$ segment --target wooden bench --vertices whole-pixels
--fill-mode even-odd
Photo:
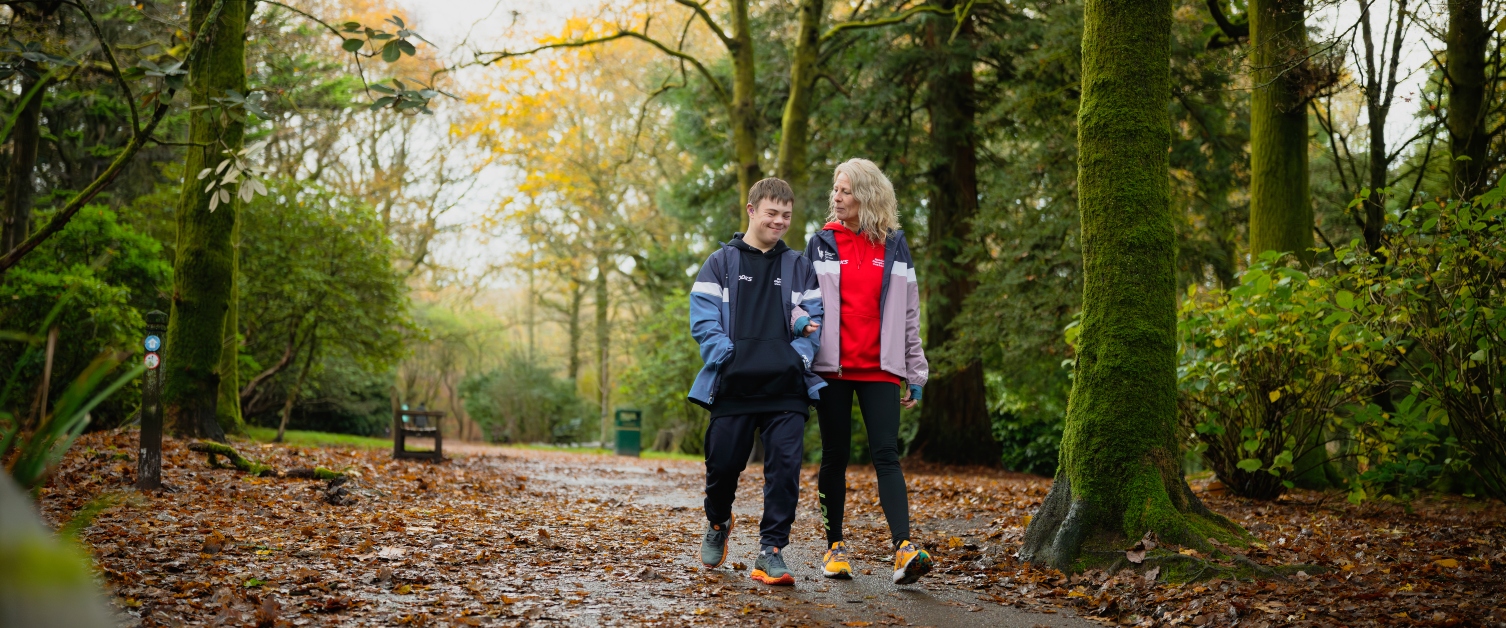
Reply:
[[[394,459],[410,458],[440,461],[444,459],[442,451],[442,420],[445,415],[444,411],[410,410],[397,410],[393,416]],[[430,451],[410,451],[406,449],[406,440],[407,436],[430,437],[434,439],[434,449]]]

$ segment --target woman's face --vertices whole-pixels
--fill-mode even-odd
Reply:
[[[833,205],[834,213],[839,221],[849,224],[856,224],[859,219],[860,203],[853,193],[853,187],[846,173],[838,173],[835,179],[832,192]]]

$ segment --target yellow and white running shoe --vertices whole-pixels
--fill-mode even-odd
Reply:
[[[823,555],[823,572],[825,577],[836,579],[852,579],[851,567],[847,559],[845,545],[842,541],[832,543],[830,549]]]

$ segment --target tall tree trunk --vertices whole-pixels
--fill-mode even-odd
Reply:
[[[596,334],[601,434],[601,440],[605,447],[612,432],[610,399],[611,395],[610,376],[610,309],[608,275],[610,270],[610,258],[604,253],[599,252],[596,259],[597,273],[594,283],[594,301]]]
[[[1489,34],[1482,18],[1482,0],[1448,0],[1448,28],[1446,36],[1446,57],[1449,91],[1447,119],[1452,155],[1451,191],[1462,199],[1472,199],[1483,191],[1488,171],[1487,156],[1488,137],[1485,126],[1486,57]]]
[[[1203,507],[1182,479],[1176,429],[1176,237],[1168,184],[1171,1],[1086,0],[1084,14],[1079,125],[1079,185],[1084,283],[1080,342],[1055,483],[1027,529],[1020,558],[1067,571],[1124,556],[1125,547],[1149,529],[1166,541],[1209,551],[1208,535],[1237,535],[1238,527]]]
[[[3,207],[3,222],[0,226],[0,253],[9,252],[24,241],[30,234],[30,230],[34,192],[34,172],[40,137],[40,120],[44,96],[47,85],[39,79],[24,77],[21,83],[21,95],[30,97],[19,112],[11,132],[11,164]],[[28,62],[32,70],[36,71],[35,65]]]
[[[820,215],[822,208],[814,206],[808,208],[804,205],[809,175],[808,148],[811,101],[817,76],[817,66],[819,59],[820,28],[825,9],[824,0],[801,0],[799,6],[799,26],[790,73],[790,90],[783,113],[781,134],[777,160],[777,172],[795,191],[795,202],[790,226],[784,238],[787,246],[802,250],[806,243],[806,224],[813,215]]]
[[[245,125],[231,116],[221,116],[206,109],[195,109],[190,116],[189,140],[200,145],[186,149],[185,178],[177,212],[177,235],[173,301],[166,341],[167,354],[163,367],[167,374],[163,391],[164,420],[183,436],[225,439],[216,412],[226,315],[233,283],[234,257],[232,238],[239,203],[235,197],[209,211],[210,194],[194,175],[204,168],[215,168],[225,157],[225,152],[241,149]],[[222,97],[228,89],[245,93],[245,30],[251,6],[247,0],[227,0],[216,24],[203,23],[214,0],[191,0],[189,21],[195,30],[212,29],[210,42],[200,61],[191,67],[188,79],[193,107],[208,107],[211,97]]]
[[[1365,57],[1365,91],[1368,126],[1369,161],[1367,186],[1371,191],[1364,203],[1365,212],[1363,234],[1368,252],[1380,256],[1382,245],[1382,229],[1386,219],[1385,206],[1388,198],[1384,190],[1388,187],[1390,160],[1387,155],[1385,129],[1396,85],[1402,42],[1408,15],[1406,0],[1400,0],[1390,8],[1395,14],[1386,22],[1394,25],[1394,33],[1382,32],[1381,51],[1376,50],[1372,25],[1372,4],[1361,0],[1361,24]],[[1388,57],[1384,47],[1388,42],[1392,45]]]
[[[1303,0],[1251,0],[1248,10],[1251,34],[1250,55],[1254,85],[1250,107],[1250,139],[1251,161],[1249,244],[1252,257],[1269,250],[1296,253],[1302,260],[1310,260],[1314,225],[1309,188],[1308,145],[1308,122],[1301,82],[1302,72],[1295,71],[1304,61],[1307,49]]]
[[[536,311],[538,295],[536,289],[536,269],[531,263],[527,270],[528,286],[528,298],[526,314],[527,338],[527,355],[530,366],[536,363],[536,338],[537,320]]]
[[[931,143],[935,161],[931,167],[925,254],[921,256],[926,294],[927,345],[933,348],[944,346],[952,336],[950,324],[958,316],[968,295],[975,289],[976,264],[962,259],[973,240],[973,221],[978,211],[978,193],[974,62],[970,42],[973,28],[964,22],[954,44],[947,41],[954,27],[953,18],[933,18],[928,26],[927,43],[934,60],[927,88]],[[976,358],[955,369],[936,373],[928,382],[921,412],[919,440],[923,457],[930,461],[967,464],[998,464],[1000,453],[988,414],[982,364]],[[945,0],[943,6],[950,11],[955,0]]]
[[[733,143],[739,187],[739,203],[734,210],[733,223],[746,230],[748,217],[744,210],[751,185],[763,177],[759,160],[758,131],[758,113],[755,102],[756,82],[754,42],[752,38],[748,0],[733,0],[733,31],[730,51],[734,67],[732,105],[730,113],[730,121],[733,127]]]
[[[238,326],[240,241],[241,226],[237,215],[231,238],[232,262],[230,301],[225,313],[224,330],[224,340],[220,364],[221,378],[218,391],[217,421],[221,429],[227,433],[244,434],[245,427],[242,413],[238,366],[239,346]]]
[[[568,347],[567,376],[573,386],[577,385],[581,363],[580,355],[582,334],[581,323],[581,313],[585,288],[580,282],[571,280],[570,285],[571,292],[567,315]]]
[[[311,336],[309,351],[306,356],[305,361],[284,404],[277,433],[273,441],[279,443],[283,442],[286,429],[292,411],[295,406],[313,362],[318,348],[318,337],[312,337],[317,331],[317,326],[310,332]]]

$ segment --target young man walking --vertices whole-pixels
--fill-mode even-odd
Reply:
[[[764,445],[764,505],[760,529],[760,551],[751,578],[770,585],[793,585],[795,579],[779,553],[787,544],[797,508],[804,433],[810,405],[826,383],[809,369],[819,344],[819,325],[822,318],[821,294],[811,262],[780,240],[789,226],[794,198],[788,183],[771,177],[753,184],[747,206],[749,227],[710,255],[701,267],[690,294],[690,328],[705,362],[690,391],[689,400],[709,409],[711,418],[705,437],[707,476],[704,506],[708,522],[701,550],[702,562],[710,569],[726,562],[736,485],[752,451],[755,428],[761,433]]]

